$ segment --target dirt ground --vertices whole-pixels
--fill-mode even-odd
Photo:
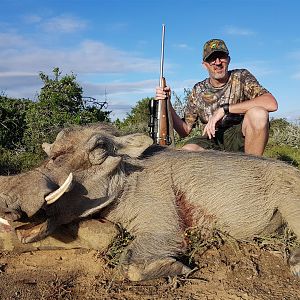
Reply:
[[[144,282],[134,283],[123,279],[116,268],[110,267],[104,255],[98,251],[78,249],[64,250],[43,250],[16,254],[5,252],[0,253],[0,299],[126,299],[242,299],[246,300],[253,299],[300,299],[300,280],[292,275],[285,261],[284,255],[278,251],[267,249],[256,243],[239,243],[233,244],[229,241],[217,247],[214,246],[202,254],[194,253],[194,258],[198,269],[187,278],[163,278]]]

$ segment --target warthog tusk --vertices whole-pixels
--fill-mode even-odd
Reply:
[[[0,223],[4,224],[5,225],[10,225],[8,221],[7,220],[0,217]]]
[[[68,177],[62,185],[56,190],[45,197],[47,204],[51,204],[53,203],[63,195],[69,188],[72,182],[73,178],[73,174],[71,172]]]

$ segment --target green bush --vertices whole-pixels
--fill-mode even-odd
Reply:
[[[265,150],[264,155],[266,157],[272,158],[284,161],[296,167],[300,167],[300,149],[291,147],[292,146],[286,145],[276,145],[270,146],[268,145]]]
[[[299,167],[300,165],[300,128],[299,124],[288,122],[286,119],[280,118],[278,119],[272,119],[270,122],[270,135],[268,143],[265,151],[264,156],[284,161],[294,166]]]
[[[26,129],[23,138],[23,142],[25,147],[28,151],[40,153],[41,149],[40,145],[45,141],[52,142],[59,131],[64,127],[73,124],[78,124],[80,125],[94,122],[105,121],[109,121],[109,112],[103,112],[98,108],[94,106],[90,106],[86,107],[82,95],[82,89],[76,81],[75,74],[61,76],[61,73],[57,67],[53,71],[53,79],[43,73],[39,73],[44,85],[38,97],[38,101],[31,104],[30,108],[27,112],[25,117]]]
[[[149,131],[149,126],[148,128],[149,120],[149,102],[150,102],[152,98],[147,97],[138,101],[136,105],[132,108],[130,113],[127,113],[127,117],[122,121],[119,120],[119,119],[115,121],[115,124],[122,132],[127,133],[133,133],[137,132],[148,133]]]
[[[44,84],[38,96],[38,100],[34,102],[30,100],[16,99],[0,96],[0,146],[1,152],[0,165],[2,174],[14,174],[29,169],[39,163],[45,156],[40,145],[45,141],[52,142],[59,131],[64,127],[73,124],[85,124],[106,121],[110,121],[109,117],[110,111],[103,111],[95,104],[87,105],[82,96],[82,89],[76,81],[76,77],[74,74],[62,76],[59,68],[54,68],[52,77],[40,72],[40,77]]]
[[[289,146],[293,148],[297,148],[297,150],[300,146],[300,128],[299,124],[294,123],[290,123],[284,119],[273,119],[270,123],[270,135],[269,144],[275,146]]]
[[[19,99],[14,99],[3,96],[0,96],[0,145],[7,149],[19,149],[23,148],[22,141],[23,136],[26,128],[25,121],[26,113],[31,104],[31,100]]]
[[[19,152],[12,150],[0,148],[0,175],[9,175],[18,174],[18,173],[27,171],[39,165],[45,157],[45,155],[43,156],[39,154],[28,152]]]

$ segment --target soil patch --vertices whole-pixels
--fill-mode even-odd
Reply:
[[[292,275],[285,261],[285,257],[281,252],[262,249],[258,244],[240,243],[233,245],[228,241],[219,246],[211,248],[204,253],[194,252],[194,259],[198,269],[187,278],[163,278],[149,281],[134,283],[123,279],[116,268],[111,268],[103,255],[99,251],[78,249],[64,250],[43,250],[16,254],[4,252],[0,253],[0,291],[1,299],[127,299],[223,299],[242,299],[246,300],[255,299],[300,299],[300,280]]]

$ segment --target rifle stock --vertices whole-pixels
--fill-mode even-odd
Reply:
[[[158,141],[157,141],[159,145],[174,145],[173,125],[172,120],[170,109],[170,99],[168,95],[165,100],[160,100],[158,106],[159,104],[158,114],[159,112],[158,118],[159,122],[158,133],[157,137]],[[165,88],[166,86],[166,81],[164,77],[160,77],[160,87]]]

